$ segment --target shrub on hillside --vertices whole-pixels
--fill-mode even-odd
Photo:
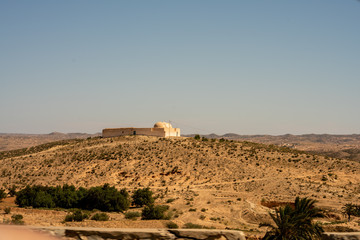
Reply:
[[[125,213],[125,218],[128,219],[135,219],[141,216],[141,213],[139,212],[134,211],[130,211]]]
[[[200,138],[200,135],[196,134],[194,137],[194,139],[199,140],[200,140],[201,136]]]
[[[10,207],[6,207],[4,210],[5,215],[6,214],[10,214],[11,210],[11,208]]]
[[[0,201],[5,198],[6,198],[7,194],[6,194],[4,189],[0,189]]]
[[[185,223],[183,227],[183,228],[188,229],[200,229],[204,228],[203,226],[198,224],[194,224],[189,222],[190,223]]]
[[[65,220],[65,222],[69,222],[73,221],[80,222],[89,217],[88,214],[84,213],[80,210],[76,210],[76,211],[70,214],[66,215]]]
[[[168,209],[169,207],[165,205],[159,205],[155,206],[154,204],[150,204],[150,205],[145,206],[142,211],[142,218],[143,220],[147,220],[156,219],[154,220],[166,219],[166,217],[165,213]]]
[[[11,186],[8,190],[10,191],[8,193],[10,197],[14,197],[16,193],[16,186],[15,185]]]
[[[166,203],[170,203],[176,200],[173,198],[171,198],[167,200]]]
[[[150,205],[154,203],[153,192],[148,188],[145,188],[141,189],[137,189],[132,196],[134,206],[141,207],[145,205]]]
[[[19,214],[15,214],[11,216],[11,220],[12,218],[11,223],[14,224],[19,225],[23,225],[24,223],[23,219],[22,221],[23,217],[23,216]]]
[[[105,213],[98,213],[94,214],[91,218],[91,220],[100,221],[108,221],[110,217]]]
[[[171,221],[167,223],[166,226],[167,228],[172,229],[176,229],[180,227],[175,223]]]

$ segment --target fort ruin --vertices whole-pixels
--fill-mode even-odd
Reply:
[[[102,137],[113,137],[129,135],[140,135],[147,136],[168,137],[176,137],[180,136],[180,129],[178,128],[173,128],[171,124],[166,122],[158,122],[154,124],[153,128],[136,128],[132,127],[128,128],[107,128],[102,130]]]

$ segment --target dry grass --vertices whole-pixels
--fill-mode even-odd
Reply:
[[[256,233],[260,222],[269,221],[267,206],[263,206],[260,202],[291,202],[297,196],[314,198],[319,201],[319,205],[340,216],[341,207],[346,203],[360,201],[360,163],[314,155],[287,148],[244,142],[211,140],[201,141],[190,138],[174,138],[170,139],[136,136],[127,136],[107,139],[96,138],[72,141],[66,144],[59,143],[36,151],[22,153],[0,159],[0,183],[5,187],[16,185],[20,187],[29,184],[56,185],[70,184],[87,187],[109,183],[119,188],[126,187],[129,191],[141,187],[150,187],[158,197],[157,202],[169,205],[174,217],[173,221],[181,227],[188,222],[209,227],[240,229]],[[146,226],[165,227],[167,221],[154,221],[126,220],[122,213],[111,213],[112,221],[101,223],[89,220],[82,223],[69,223],[83,226],[130,227]],[[41,216],[45,210],[16,209],[15,211],[23,211],[25,224],[42,225],[61,225],[66,212],[49,210],[49,214]],[[359,226],[354,224],[350,226],[355,229]],[[328,218],[328,222],[334,221]]]

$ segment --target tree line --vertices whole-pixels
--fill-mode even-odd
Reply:
[[[66,208],[64,209],[77,208],[87,210],[97,209],[103,211],[108,211],[121,212],[125,211],[130,207],[131,201],[130,196],[126,189],[117,190],[116,188],[107,184],[100,186],[92,187],[88,189],[82,187],[76,188],[72,185],[55,186],[57,187],[36,185],[32,186],[27,186],[23,189],[17,192],[15,202],[20,207],[49,208]]]

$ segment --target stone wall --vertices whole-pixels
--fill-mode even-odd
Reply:
[[[178,128],[171,128],[167,129],[163,128],[108,128],[102,130],[102,136],[105,137],[113,137],[131,135],[135,135],[154,136],[159,137],[176,136],[180,136],[180,129]]]
[[[103,129],[102,134],[103,137],[113,137],[131,135],[141,135],[150,136],[165,137],[165,132],[163,128],[109,128],[107,129]]]
[[[74,239],[79,240],[93,240],[118,239],[131,240],[135,239],[140,240],[144,239],[151,240],[193,240],[206,240],[204,239],[214,240],[218,239],[225,240],[246,240],[244,233],[240,231],[228,230],[206,229],[128,229],[94,228],[66,227],[45,227],[25,226],[21,228],[29,228],[36,231],[46,232],[61,239],[65,239],[70,240]],[[329,232],[323,234],[322,240],[360,240],[360,232],[351,232],[345,233]]]
[[[48,232],[52,235],[65,239],[90,240],[115,239],[132,240],[136,239],[139,240],[143,239],[152,240],[174,240],[179,239],[186,240],[190,239],[195,240],[197,239],[202,240],[207,240],[205,239],[214,240],[218,239],[225,240],[245,240],[245,236],[242,231],[224,230],[190,229],[121,229],[99,228],[84,228],[62,227],[30,227],[37,231],[43,231]]]

